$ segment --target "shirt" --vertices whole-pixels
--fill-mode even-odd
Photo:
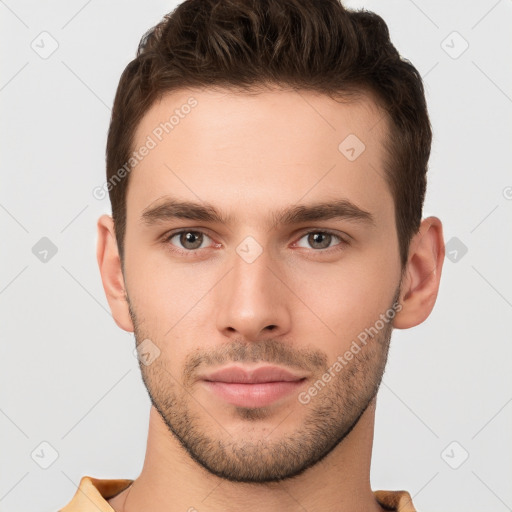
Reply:
[[[118,494],[128,487],[134,481],[129,479],[99,479],[87,476],[82,476],[79,486],[72,500],[63,508],[57,512],[113,512],[114,510],[106,500],[111,498]],[[377,501],[384,509],[397,512],[417,512],[413,505],[411,496],[406,490],[378,490],[373,492]]]

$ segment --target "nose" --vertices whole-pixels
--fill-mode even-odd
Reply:
[[[249,341],[258,341],[283,335],[290,330],[291,320],[292,293],[286,284],[286,276],[279,264],[275,262],[267,251],[263,251],[254,261],[247,260],[235,253],[230,262],[231,270],[215,289],[215,300],[217,328],[224,336],[238,339],[243,338]]]

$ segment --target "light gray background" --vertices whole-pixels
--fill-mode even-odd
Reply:
[[[133,352],[134,336],[119,329],[111,317],[100,280],[95,253],[97,217],[111,209],[108,199],[95,200],[91,190],[104,182],[104,153],[111,106],[120,74],[133,57],[141,35],[175,7],[176,2],[76,1],[20,2],[0,0],[1,74],[1,160],[0,217],[3,244],[0,271],[0,304],[2,315],[0,427],[1,456],[0,510],[4,512],[54,511],[69,502],[83,474],[103,478],[135,478],[140,473],[145,451],[149,402]],[[512,511],[512,341],[510,331],[512,316],[511,236],[512,216],[512,175],[510,166],[512,95],[511,0],[473,2],[402,0],[390,1],[346,2],[350,7],[365,7],[382,15],[401,54],[410,59],[424,77],[434,139],[424,215],[440,216],[452,260],[445,259],[439,296],[433,312],[425,323],[410,330],[394,332],[389,362],[379,394],[371,480],[373,489],[407,489],[419,511]],[[42,237],[50,238],[58,252],[43,263],[31,250]],[[58,42],[58,49],[44,60],[30,45],[42,52],[51,50],[52,38]],[[40,467],[51,463],[54,449],[59,457],[46,469]]]

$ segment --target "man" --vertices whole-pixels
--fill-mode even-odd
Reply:
[[[377,391],[385,368],[392,328],[405,329],[422,323],[430,314],[436,301],[444,255],[442,224],[436,216],[421,220],[431,139],[431,132],[420,75],[411,64],[401,58],[391,43],[385,22],[374,13],[346,11],[337,0],[187,0],[143,38],[136,58],[125,68],[116,94],[107,145],[107,188],[112,205],[112,217],[104,214],[98,221],[98,261],[105,292],[117,326],[135,334],[141,372],[152,403],[146,457],[137,480],[83,477],[74,498],[62,511],[170,512],[179,511],[415,511],[408,491],[371,491],[369,479]]]

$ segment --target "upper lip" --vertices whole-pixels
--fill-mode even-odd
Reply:
[[[262,383],[284,381],[294,382],[304,379],[306,375],[297,375],[281,367],[273,366],[264,366],[253,369],[248,369],[238,366],[230,366],[213,372],[202,377],[202,380],[218,382],[237,383]]]

